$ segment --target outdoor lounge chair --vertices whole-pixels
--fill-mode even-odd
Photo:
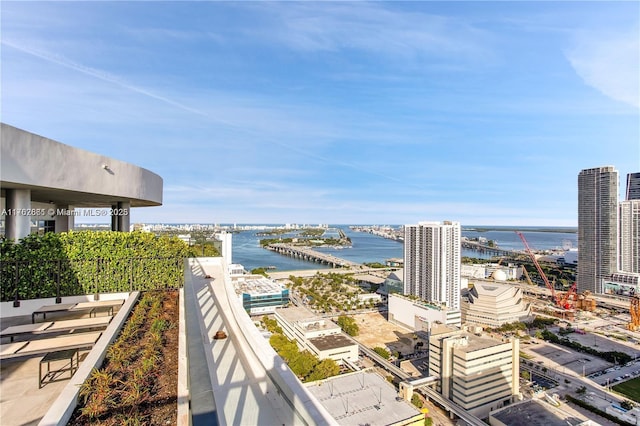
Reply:
[[[0,337],[10,337],[12,342],[18,336],[30,337],[44,334],[69,332],[92,329],[106,328],[113,316],[101,316],[103,317],[77,319],[69,320],[12,326],[0,331]]]
[[[78,333],[64,336],[4,344],[0,345],[0,360],[5,360],[14,358],[44,355],[50,352],[59,351],[70,349],[88,349],[94,346],[103,332],[91,332],[89,333]]]
[[[96,313],[100,311],[105,311],[109,313],[109,315],[113,315],[114,309],[120,306],[124,303],[124,299],[119,299],[115,300],[109,300],[90,302],[85,302],[64,304],[46,305],[32,312],[32,323],[35,323],[37,315],[41,315],[45,321],[47,313],[67,313],[88,312],[90,316],[96,316]]]

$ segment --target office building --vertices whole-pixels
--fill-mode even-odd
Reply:
[[[484,283],[476,283],[470,288],[462,290],[462,299],[461,306],[462,322],[469,325],[477,325],[498,328],[505,324],[511,323],[519,321],[526,322],[532,320],[531,313],[531,304],[525,302],[523,295],[522,289],[513,286],[507,285]]]
[[[285,336],[291,340],[295,340],[301,350],[306,350],[321,359],[329,358],[340,364],[345,360],[353,362],[358,360],[358,344],[346,337],[339,326],[331,320],[319,317],[312,312],[302,307],[290,307],[275,310],[275,318],[278,324],[282,329]]]
[[[439,377],[435,387],[442,395],[465,409],[470,413],[480,418],[486,418],[490,411],[503,407],[515,401],[519,396],[519,338],[508,341],[500,341],[487,337],[475,335],[445,326],[432,327],[429,342],[429,375]]]
[[[413,295],[427,301],[443,304],[452,309],[460,309],[461,235],[460,222],[443,221],[445,222],[420,222],[416,225],[405,225],[404,230],[404,294]]]
[[[281,307],[286,307],[289,303],[289,290],[283,285],[263,277],[254,275],[236,277],[236,279],[232,279],[235,291],[241,301],[243,307],[249,315],[261,315],[274,313],[276,308]]]
[[[606,166],[582,170],[578,177],[578,249],[577,282],[579,292],[590,291],[594,293],[602,293],[602,279],[617,271],[618,217],[618,173],[613,166]]]
[[[623,201],[619,203],[619,237],[618,246],[619,268],[620,272],[636,273],[640,273],[640,197],[639,199]]]
[[[631,173],[627,174],[626,193],[625,200],[629,201],[632,200],[640,200],[640,171],[635,173]]]

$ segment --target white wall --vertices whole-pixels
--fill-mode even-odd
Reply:
[[[120,200],[130,199],[133,207],[137,205],[137,201],[145,205],[161,205],[163,182],[160,176],[146,169],[102,155],[75,148],[35,134],[1,123],[2,142],[0,146],[0,178],[4,188],[14,188],[13,184],[24,185],[32,187],[53,188],[77,192],[79,197],[94,194],[113,197]],[[109,166],[106,170],[103,165]]]

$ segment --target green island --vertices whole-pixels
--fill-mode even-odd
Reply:
[[[347,237],[342,230],[338,229],[339,238],[331,237],[323,237],[325,230],[320,228],[309,228],[298,230],[276,230],[259,233],[258,236],[268,236],[281,235],[287,233],[297,233],[297,236],[287,237],[267,238],[259,240],[261,247],[265,247],[271,244],[275,244],[279,243],[290,244],[297,246],[317,247],[328,246],[334,246],[347,247],[352,245],[351,239]]]

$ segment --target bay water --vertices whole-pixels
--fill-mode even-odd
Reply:
[[[273,238],[256,235],[261,231],[243,231],[233,234],[232,259],[234,263],[240,263],[248,270],[261,267],[274,267],[278,271],[318,269],[327,269],[327,266],[282,255],[263,248],[259,244],[260,239]],[[328,253],[341,258],[359,263],[378,262],[384,264],[386,259],[403,257],[403,243],[368,233],[352,231],[347,225],[334,226],[341,229],[352,241],[352,248],[319,247],[314,249],[320,252]],[[543,229],[539,228],[520,228],[530,247],[535,250],[577,248],[577,233],[566,230],[559,231],[552,228]],[[501,248],[511,250],[524,250],[523,243],[513,229],[509,228],[501,229],[497,227],[462,227],[462,237],[475,238],[482,237],[493,241]],[[480,253],[476,251],[463,249],[462,256],[491,259],[491,255]]]

